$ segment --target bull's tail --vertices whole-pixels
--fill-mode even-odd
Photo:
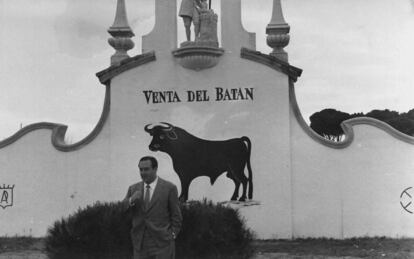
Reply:
[[[253,197],[253,182],[251,165],[250,161],[251,155],[251,142],[249,138],[245,136],[241,138],[241,140],[247,143],[248,155],[247,160],[248,178],[249,183],[248,190],[248,199],[252,199]]]

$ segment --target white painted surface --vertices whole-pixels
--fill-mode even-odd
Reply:
[[[108,129],[104,129],[92,144],[85,147],[79,151],[66,153],[58,151],[51,145],[51,131],[42,129],[29,133],[14,143],[0,150],[0,183],[14,185],[13,206],[0,210],[0,235],[28,235],[41,236],[45,234],[48,227],[55,221],[76,211],[79,206],[83,207],[96,201],[105,201],[113,199],[113,187],[111,183],[111,174],[109,170],[108,147],[109,142]]]
[[[345,238],[356,236],[414,236],[414,218],[402,209],[399,203],[401,191],[414,183],[413,168],[414,146],[396,139],[381,129],[364,125],[354,126],[355,139],[349,147],[344,149],[332,149],[318,143],[307,136],[289,111],[287,76],[261,65],[227,53],[216,68],[200,72],[186,70],[167,57],[134,69],[114,78],[111,89],[111,112],[108,120],[99,136],[90,144],[79,151],[66,153],[55,150],[50,142],[51,131],[40,130],[29,133],[13,144],[0,150],[1,181],[7,184],[15,184],[14,206],[0,211],[0,233],[9,235],[20,234],[44,235],[48,226],[54,221],[96,201],[114,201],[122,199],[128,186],[139,179],[136,160],[145,155],[155,155],[160,161],[159,175],[179,185],[179,180],[172,168],[171,160],[164,152],[153,153],[147,149],[152,138],[143,130],[144,125],[151,122],[166,121],[183,128],[201,138],[216,140],[244,136],[250,136],[253,146],[251,160],[254,178],[254,199],[262,204],[241,208],[242,215],[246,218],[248,225],[262,238],[321,237]],[[141,90],[175,90],[183,97],[186,90],[212,90],[214,86],[230,87],[255,87],[254,101],[217,102],[213,101],[202,103],[188,103],[184,101],[177,104],[147,104]],[[222,175],[212,187],[206,177],[195,179],[190,188],[190,199],[199,199],[207,197],[215,201],[224,201],[230,198],[234,187],[231,180]],[[153,71],[163,71],[155,76]]]
[[[293,117],[292,122],[292,151],[293,227],[293,233],[295,237],[323,237],[346,238],[358,236],[414,237],[414,216],[403,210],[400,204],[400,194],[406,188],[414,185],[414,146],[393,137],[381,129],[367,125],[360,125],[354,126],[355,139],[350,146],[344,149],[331,149],[314,141],[307,136]]]
[[[263,238],[289,238],[291,234],[290,195],[290,163],[289,124],[284,122],[289,121],[288,80],[287,76],[256,63],[240,58],[237,53],[224,55],[217,67],[201,72],[187,70],[178,65],[171,57],[160,56],[156,61],[131,70],[113,79],[111,87],[111,109],[109,118],[99,137],[86,147],[79,151],[64,153],[55,150],[50,143],[50,131],[43,130],[30,133],[12,145],[1,150],[1,158],[8,161],[1,164],[1,170],[6,175],[5,182],[15,184],[15,206],[2,211],[1,226],[5,234],[23,233],[23,229],[32,228],[33,235],[44,235],[46,228],[55,220],[74,211],[79,206],[84,206],[98,200],[112,201],[122,199],[129,185],[138,180],[137,162],[140,157],[149,154],[155,155],[160,161],[159,175],[179,185],[179,180],[172,168],[171,159],[164,153],[152,153],[148,149],[151,138],[143,129],[145,124],[153,122],[166,121],[178,126],[199,137],[214,140],[220,140],[237,137],[248,136],[252,142],[252,155],[251,159],[255,189],[254,199],[260,201],[262,205],[240,209],[251,227]],[[230,199],[234,186],[231,180],[222,175],[214,186],[210,186],[208,178],[199,178],[190,186],[190,199],[210,198],[216,201],[225,201]],[[233,88],[254,87],[254,100],[215,102],[213,94],[214,87]],[[147,89],[158,90],[174,90],[183,97],[181,104],[147,104],[142,91]],[[211,101],[203,103],[187,103],[184,99],[185,90],[209,90]],[[14,226],[10,226],[9,222],[15,218],[19,219]],[[29,192],[25,187],[31,184],[36,184]],[[34,224],[29,223],[28,215],[32,216]],[[69,198],[72,193],[76,193],[74,199]]]

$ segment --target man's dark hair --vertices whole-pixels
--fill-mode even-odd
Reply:
[[[139,162],[144,161],[151,161],[151,164],[152,168],[156,168],[158,167],[158,163],[156,159],[157,158],[155,158],[151,156],[145,156],[141,158]]]

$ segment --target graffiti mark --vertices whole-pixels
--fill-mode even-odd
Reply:
[[[413,214],[413,212],[410,208],[412,204],[412,196],[410,192],[409,191],[414,187],[409,187],[404,190],[403,191],[400,196],[400,203],[403,209],[408,212],[408,213]]]

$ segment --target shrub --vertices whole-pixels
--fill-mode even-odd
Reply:
[[[190,202],[181,206],[183,217],[183,226],[180,234],[177,238],[176,248],[177,250],[177,258],[249,258],[253,252],[252,242],[253,238],[252,232],[246,228],[244,221],[237,210],[220,205],[215,205],[210,201],[205,200],[201,202]]]
[[[100,203],[98,202],[83,209],[79,209],[74,214],[55,222],[53,226],[48,229],[48,233],[45,240],[46,246],[46,250],[51,258],[61,259],[62,258],[102,258],[107,256],[108,258],[130,258],[132,253],[132,246],[129,235],[131,224],[131,220],[126,217],[128,214],[122,213],[121,203]],[[116,254],[116,257],[111,256]]]
[[[131,258],[132,248],[130,237],[131,218],[122,211],[120,203],[97,203],[79,210],[72,215],[57,221],[49,228],[46,240],[46,249],[50,258],[118,258]],[[250,230],[246,228],[245,224],[238,211],[221,205],[215,205],[210,201],[205,200],[180,205],[183,216],[183,225],[181,233],[177,237],[176,244],[177,258],[249,258],[253,251],[252,244],[253,236]]]

